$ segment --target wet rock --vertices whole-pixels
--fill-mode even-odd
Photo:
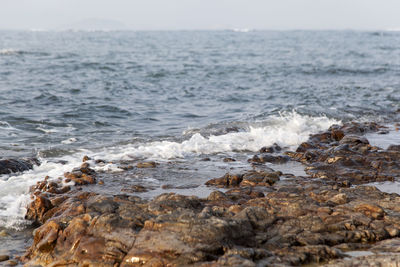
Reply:
[[[146,192],[149,190],[143,186],[139,185],[132,185],[132,186],[128,188],[124,188],[120,191],[127,192],[132,192],[130,193],[137,192]]]
[[[243,177],[243,175],[239,174],[230,174],[228,173],[223,176],[219,178],[212,179],[206,182],[205,184],[211,186],[209,185],[220,187],[226,187],[239,186],[242,181]]]
[[[396,151],[400,152],[400,145],[391,145],[386,149],[389,151]]]
[[[77,185],[80,185],[95,184],[96,182],[95,176],[87,174],[79,170],[76,170],[72,172],[68,172],[64,174],[64,177],[72,181]]]
[[[371,217],[375,219],[382,219],[385,214],[385,211],[380,207],[379,206],[365,203],[364,203],[355,207],[355,209],[356,211],[364,213],[366,216]]]
[[[220,191],[213,191],[207,198],[207,200],[215,202],[217,201],[220,202],[231,202],[230,198],[224,193]]]
[[[328,264],[322,266],[331,267],[348,267],[361,266],[365,267],[386,266],[397,266],[400,262],[400,255],[392,255],[388,254],[390,255],[372,255],[368,256],[356,257],[350,259],[334,261]]]
[[[348,144],[354,146],[354,145],[363,144],[369,144],[369,141],[364,137],[353,135],[346,135],[340,140],[339,144]]]
[[[306,173],[312,177],[333,180],[339,182],[347,182],[355,184],[359,184],[377,181],[393,181],[400,173],[400,164],[398,164],[400,158],[400,154],[393,150],[389,150],[383,151],[375,147],[371,146],[366,138],[355,134],[356,133],[363,133],[380,128],[373,124],[355,124],[345,125],[341,127],[337,126],[326,132],[311,136],[308,142],[301,144],[296,152],[291,152],[287,153],[288,156],[307,165],[306,169]],[[339,137],[335,137],[338,131],[344,134]],[[358,126],[360,130],[356,130]]]
[[[208,181],[206,185],[227,188],[226,192],[214,191],[206,198],[179,195],[173,193],[161,194],[150,201],[127,195],[103,195],[84,191],[84,183],[81,191],[73,188],[63,193],[57,194],[48,190],[61,190],[62,186],[46,179],[35,186],[32,192],[35,199],[28,208],[29,218],[42,225],[34,231],[34,242],[23,259],[27,265],[58,266],[225,266],[297,266],[307,264],[311,265],[329,263],[339,266],[370,266],[399,263],[399,259],[390,255],[384,259],[377,255],[340,260],[346,256],[343,252],[355,250],[369,250],[377,253],[398,252],[400,229],[400,195],[383,193],[373,186],[351,185],[400,177],[400,153],[394,149],[382,151],[371,146],[367,140],[357,134],[382,128],[373,124],[346,124],[342,126],[333,126],[327,131],[313,136],[295,152],[288,152],[288,156],[305,164],[311,177],[297,177],[293,175],[290,180],[280,181],[282,173],[273,171],[263,164],[254,164],[250,170],[237,174],[226,174],[222,177]],[[71,180],[82,179],[83,175],[91,176],[88,165],[84,165],[67,175]],[[270,155],[265,151],[260,156]]]
[[[29,204],[25,218],[28,220],[34,220],[32,221],[43,223],[44,221],[44,216],[46,212],[53,208],[53,206],[50,200],[44,196],[36,196],[35,200]]]
[[[224,187],[228,188],[231,187],[235,187],[242,186],[240,187],[255,186],[272,186],[275,182],[279,181],[279,177],[283,174],[280,172],[255,171],[250,171],[243,174],[231,174],[227,173],[222,177],[209,180],[205,184],[209,186]]]
[[[8,236],[8,232],[5,230],[1,230],[0,233],[0,237],[4,237]]]
[[[9,260],[7,263],[7,266],[17,266],[18,264],[18,262],[13,260]]]
[[[7,255],[0,255],[0,262],[6,261],[9,260],[10,257]]]
[[[346,194],[341,193],[339,194],[338,194],[332,197],[329,201],[333,202],[340,205],[340,204],[344,204],[348,202],[348,199]]]
[[[351,122],[346,124],[339,128],[345,133],[348,134],[355,134],[359,135],[364,134],[371,132],[376,132],[385,127],[378,124],[374,122],[356,123],[358,122]]]
[[[400,223],[400,197],[392,194],[385,194],[371,187],[339,187],[336,183],[310,180],[294,179],[265,194],[252,187],[234,187],[226,193],[215,191],[205,199],[183,196],[171,193],[161,195],[150,201],[145,201],[135,197],[122,196],[115,197],[84,193],[80,193],[61,202],[53,214],[35,233],[34,243],[25,260],[45,265],[52,264],[103,264],[129,266],[136,264],[158,264],[183,266],[197,264],[207,264],[217,266],[236,263],[255,266],[266,264],[299,265],[309,263],[316,263],[344,257],[338,248],[356,248],[355,244],[366,244],[392,238],[400,232]],[[242,176],[249,180],[256,179],[258,186],[269,174],[261,174],[257,172],[248,172]]]
[[[286,163],[291,159],[287,156],[275,156],[268,154],[260,154],[262,155],[257,155],[253,156],[253,158],[249,160],[249,162],[260,163],[265,163],[267,162],[277,164],[282,164]]]
[[[223,162],[236,162],[236,160],[232,158],[225,158],[224,157]]]
[[[262,147],[259,152],[262,153],[274,153],[279,152],[283,149],[277,144],[275,142],[272,146],[266,147]]]
[[[17,172],[21,172],[32,169],[34,165],[40,165],[40,161],[38,159],[34,158],[27,158],[25,159],[8,159],[0,160],[0,174],[8,174]]]
[[[148,162],[141,162],[136,164],[137,168],[155,168],[157,166],[156,162],[152,161]]]
[[[279,181],[279,177],[283,174],[280,172],[272,172],[254,171],[250,171],[252,172],[248,172],[243,175],[243,179],[240,185],[243,186],[270,186]]]

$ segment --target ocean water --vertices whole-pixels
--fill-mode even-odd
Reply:
[[[112,194],[126,193],[132,184],[145,185],[152,189],[144,197],[162,193],[169,186],[182,193],[203,195],[209,192],[203,185],[206,180],[229,171],[239,171],[248,167],[246,160],[262,147],[277,143],[286,149],[293,149],[311,134],[326,129],[331,125],[349,121],[376,121],[390,124],[400,120],[400,32],[320,31],[258,31],[106,32],[68,32],[0,31],[0,158],[38,157],[42,164],[27,172],[0,176],[0,229],[20,230],[30,224],[23,219],[25,207],[30,200],[28,191],[30,186],[47,176],[55,179],[79,165],[84,154],[108,163],[93,167],[103,172],[105,183],[111,185],[104,189],[90,189]],[[120,162],[154,160],[160,165],[156,169],[123,171]],[[291,165],[282,168],[287,172],[301,172],[301,167]],[[223,157],[234,157],[238,161],[231,163],[222,162]]]

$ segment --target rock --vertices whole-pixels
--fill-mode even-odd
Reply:
[[[331,198],[330,201],[334,203],[339,204],[339,205],[347,203],[348,201],[346,194],[341,193],[339,194],[338,194]]]
[[[0,262],[6,261],[9,260],[10,257],[7,255],[0,255]]]
[[[243,174],[231,174],[227,173],[222,177],[209,180],[205,184],[209,186],[226,187],[228,188],[233,187],[242,186],[240,187],[251,186],[269,186],[280,180],[279,179],[279,176],[283,174],[280,172],[274,172],[254,171],[250,171]]]
[[[306,165],[306,172],[311,176],[299,177],[292,175],[290,179],[279,181],[283,173],[274,171],[263,164],[253,164],[239,174],[228,173],[221,177],[209,180],[206,185],[227,188],[210,193],[207,199],[170,193],[162,194],[152,199],[142,199],[136,196],[115,194],[105,195],[85,191],[86,176],[94,176],[87,161],[65,176],[72,181],[82,181],[78,188],[71,186],[69,190],[62,191],[62,185],[47,178],[32,188],[33,202],[28,206],[27,217],[41,225],[34,232],[33,244],[22,259],[27,266],[37,265],[48,266],[285,266],[332,264],[331,266],[371,266],[396,264],[400,261],[397,255],[387,254],[382,257],[378,253],[398,253],[400,226],[400,195],[380,192],[376,187],[361,185],[373,181],[384,181],[400,177],[400,153],[394,148],[384,150],[373,148],[364,137],[356,135],[381,128],[375,124],[345,124],[314,135],[295,152],[288,152],[287,156]],[[376,255],[342,260],[346,255],[341,252],[355,250],[373,251]],[[265,160],[275,160],[278,156],[268,154],[267,149],[257,156],[259,163]],[[143,186],[138,184],[129,191],[142,190]],[[134,168],[127,172],[139,171]],[[132,185],[124,185],[127,189]]]
[[[8,232],[5,230],[1,230],[0,233],[0,237],[4,237],[8,236]]]
[[[349,259],[343,260],[333,261],[328,264],[322,266],[331,267],[346,267],[361,266],[365,267],[386,266],[398,266],[398,265],[400,261],[400,255],[372,255],[368,256],[354,257]]]
[[[347,144],[351,145],[364,144],[369,144],[369,141],[364,137],[359,136],[355,135],[346,135],[340,140],[339,144]]]
[[[28,220],[32,220],[36,222],[42,223],[45,221],[44,216],[46,212],[53,208],[53,206],[50,200],[44,196],[36,196],[35,200],[29,204],[25,218]]]
[[[120,191],[125,192],[131,192],[129,193],[138,192],[148,192],[148,189],[143,186],[139,185],[133,185],[128,188],[124,188]],[[165,189],[164,187],[163,189]]]
[[[238,174],[234,174],[232,175],[228,173],[223,176],[223,177],[212,179],[206,182],[205,184],[210,186],[211,185],[219,187],[225,187],[240,186],[238,185],[242,182],[243,176],[244,175]]]
[[[236,160],[232,158],[225,158],[224,157],[223,162],[236,162]]]
[[[262,147],[259,152],[262,153],[272,153],[279,152],[283,149],[277,144],[275,142],[272,146],[266,147]]]
[[[74,170],[76,171],[64,173],[64,177],[72,181],[77,185],[81,185],[94,184],[96,183],[96,180],[94,176],[81,171],[82,170]],[[92,173],[95,171],[91,172]]]
[[[355,211],[361,212],[365,214],[366,216],[371,217],[375,219],[382,219],[385,214],[385,211],[380,207],[379,206],[365,203],[364,203],[355,207]]]
[[[32,169],[34,165],[40,165],[40,163],[38,159],[34,158],[27,158],[25,159],[8,159],[0,160],[0,174],[9,174],[11,173],[20,172]]]
[[[390,146],[386,149],[389,151],[396,151],[400,152],[400,145],[388,145]]]
[[[19,263],[13,260],[9,260],[7,263],[7,266],[17,266],[18,264]]]
[[[263,186],[268,186],[272,185],[276,182],[279,181],[279,176],[283,174],[280,172],[276,172],[250,171],[252,172],[248,172],[243,175],[243,179],[241,183],[241,186],[258,186],[256,185]]]
[[[136,164],[137,168],[155,168],[157,166],[156,162],[152,161],[148,162],[141,162]]]
[[[275,156],[268,154],[262,154],[260,155],[255,155],[251,160],[250,158],[249,162],[262,163],[263,163],[270,162],[268,163],[281,164],[286,163],[291,159],[287,156]]]

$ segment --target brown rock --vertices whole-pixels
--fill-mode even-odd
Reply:
[[[371,217],[375,219],[383,219],[385,212],[381,207],[375,205],[364,203],[355,207],[355,211],[361,212],[365,214],[366,216]]]
[[[224,157],[223,162],[236,162],[236,160],[232,158],[225,158]]]
[[[6,261],[9,260],[10,257],[7,255],[0,255],[0,262]]]
[[[157,166],[156,162],[152,161],[148,162],[141,162],[136,164],[137,168],[155,168]]]
[[[29,220],[32,220],[36,222],[39,222],[43,223],[44,221],[44,216],[46,212],[53,208],[53,206],[51,202],[48,198],[38,195],[40,196],[36,196],[35,200],[29,204],[25,218]]]
[[[348,202],[347,195],[343,193],[339,193],[341,194],[338,194],[334,196],[330,199],[330,201],[339,205],[344,204]]]

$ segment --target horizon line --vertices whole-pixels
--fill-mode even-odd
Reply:
[[[400,31],[400,27],[398,28],[384,28],[386,29],[378,28],[374,29],[350,28],[289,28],[285,29],[273,28],[245,28],[247,27],[239,28],[234,27],[232,28],[212,28],[184,29],[186,28],[178,29],[136,29],[130,28],[122,29],[108,29],[106,28],[100,29],[95,28],[91,29],[76,28],[56,29],[34,28],[1,28],[0,26],[0,31],[20,31],[43,32],[94,32],[98,31],[109,32],[167,32],[192,31],[229,31],[247,33],[247,32],[268,31],[286,32],[289,31],[351,31],[362,32],[385,31],[391,31],[395,32]]]

